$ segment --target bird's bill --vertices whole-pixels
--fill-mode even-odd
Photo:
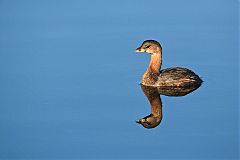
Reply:
[[[145,50],[140,47],[135,50],[137,52],[145,52]]]

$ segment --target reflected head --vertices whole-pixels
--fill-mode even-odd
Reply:
[[[162,119],[162,116],[158,115],[159,116],[153,116],[155,115],[151,114],[147,116],[136,121],[136,122],[140,124],[144,127],[150,129],[150,128],[154,128],[159,125]]]

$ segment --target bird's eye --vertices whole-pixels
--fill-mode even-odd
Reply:
[[[151,125],[151,123],[147,121],[145,122],[147,125]]]
[[[146,48],[145,49],[149,48],[151,46],[149,45],[144,47]]]

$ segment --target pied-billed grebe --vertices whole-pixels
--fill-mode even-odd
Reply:
[[[201,78],[192,71],[188,69],[179,67],[170,68],[166,69],[160,71],[162,62],[162,48],[159,42],[158,42],[154,40],[147,40],[143,42],[143,43],[140,47],[136,49],[136,52],[146,52],[151,54],[151,58],[150,63],[146,71],[143,75],[142,77],[141,84],[149,86],[160,86],[176,88],[180,87],[195,86],[200,86],[202,82]]]

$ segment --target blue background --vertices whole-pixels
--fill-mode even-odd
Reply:
[[[207,0],[197,1],[187,0],[183,1],[173,0],[168,1],[146,0],[119,1],[75,0],[42,0],[28,1],[0,0],[0,159],[21,158],[57,159],[61,158],[74,159],[88,158],[155,159],[235,159],[239,158],[238,96],[238,60],[238,2],[230,0]],[[146,39],[155,39],[161,42],[163,49],[163,68],[178,66],[186,67],[193,70],[203,78],[205,82],[198,90],[184,97],[170,97],[162,96],[163,106],[163,120],[159,126],[149,131],[133,121],[149,114],[150,108],[147,100],[138,84],[149,62],[149,54],[135,54],[134,50]]]

